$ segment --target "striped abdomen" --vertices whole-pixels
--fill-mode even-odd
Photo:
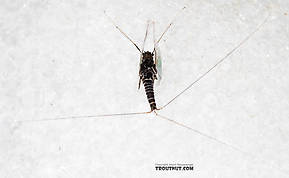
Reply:
[[[153,87],[154,83],[153,79],[149,78],[145,78],[145,76],[142,81],[143,81],[144,86],[148,101],[150,105],[151,109],[152,112],[154,110],[157,109],[154,96],[154,91]]]

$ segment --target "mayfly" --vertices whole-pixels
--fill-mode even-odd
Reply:
[[[219,143],[227,146],[244,154],[253,156],[251,154],[246,152],[233,145],[227,143],[216,138],[201,132],[195,129],[181,123],[159,114],[157,111],[165,108],[193,86],[202,79],[209,73],[218,66],[234,52],[238,49],[247,41],[266,23],[270,16],[269,14],[266,19],[261,23],[249,34],[232,49],[223,57],[219,60],[205,72],[192,82],[185,88],[161,107],[157,107],[154,95],[154,84],[155,80],[160,79],[161,68],[160,51],[158,45],[161,40],[166,33],[173,24],[175,20],[179,13],[183,11],[187,7],[183,7],[177,14],[165,29],[161,35],[157,40],[154,39],[154,47],[152,51],[144,51],[144,45],[146,41],[149,25],[152,24],[148,22],[144,39],[142,49],[124,32],[121,29],[106,13],[104,10],[105,16],[111,21],[115,28],[117,28],[136,48],[140,53],[139,76],[138,88],[140,88],[142,82],[144,86],[147,97],[150,107],[150,111],[130,113],[121,113],[109,114],[93,115],[73,116],[53,118],[49,118],[38,120],[25,120],[20,122],[42,121],[55,120],[74,119],[87,118],[108,117],[117,116],[138,115],[151,113],[153,112],[159,118],[163,119],[180,126],[188,129],[207,138],[215,141]],[[154,31],[154,22],[152,22],[153,28]]]
[[[158,44],[166,33],[173,23],[174,19],[176,18],[178,14],[176,16],[169,24],[161,35],[157,41],[156,42],[155,35],[155,26],[154,22],[152,22],[153,28],[154,47],[152,52],[148,51],[144,51],[145,43],[147,38],[149,26],[150,26],[150,21],[148,21],[147,25],[144,39],[141,51],[138,46],[120,27],[107,15],[105,11],[104,12],[104,13],[107,17],[120,32],[133,44],[140,53],[139,75],[138,89],[140,89],[141,82],[143,83],[145,90],[146,95],[150,106],[150,111],[145,113],[149,113],[153,112],[157,114],[156,111],[161,109],[163,108],[157,108],[154,93],[154,81],[159,79],[160,81],[161,77],[162,65],[160,54],[160,50],[158,46]],[[185,9],[187,7],[182,7],[181,11]]]

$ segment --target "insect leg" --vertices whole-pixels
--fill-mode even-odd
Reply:
[[[126,33],[122,31],[118,25],[113,21],[111,17],[107,15],[105,11],[104,12],[104,13],[106,16],[111,22],[124,36],[132,43],[133,43],[133,44],[137,49],[141,54],[141,51],[139,47],[137,45]]]
[[[142,80],[142,76],[140,76],[139,79],[138,85],[138,89],[140,89],[141,82]]]
[[[187,7],[183,7],[175,16],[173,19],[172,21],[171,19],[171,21],[164,31],[159,38],[155,43],[154,46],[156,46],[160,41],[164,35],[168,30],[174,22],[175,20],[182,11],[183,10]]]
[[[145,45],[146,40],[147,38],[149,25],[150,23],[149,19],[147,22],[147,23],[145,35],[142,47],[142,49],[141,53],[143,53]]]

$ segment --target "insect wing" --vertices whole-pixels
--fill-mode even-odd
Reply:
[[[155,61],[157,70],[158,78],[158,82],[159,84],[162,78],[162,60],[161,56],[160,49],[159,47],[156,47],[155,52]]]

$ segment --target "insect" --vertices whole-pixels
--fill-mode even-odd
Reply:
[[[255,29],[244,39],[239,43],[229,52],[225,56],[220,59],[204,73],[200,75],[197,79],[193,81],[185,88],[179,93],[162,106],[158,107],[157,106],[154,95],[154,85],[155,80],[160,79],[159,75],[161,70],[161,68],[157,66],[160,65],[161,61],[158,57],[158,44],[171,26],[173,25],[174,19],[172,20],[161,35],[158,40],[154,40],[154,49],[151,51],[144,51],[144,46],[146,39],[148,30],[146,30],[143,47],[141,50],[137,44],[125,33],[119,28],[111,18],[109,18],[116,28],[133,44],[140,53],[139,75],[139,79],[138,88],[140,88],[142,82],[144,86],[150,107],[150,111],[139,112],[133,113],[125,113],[105,114],[99,115],[77,116],[72,116],[56,118],[51,118],[39,120],[29,120],[34,122],[37,121],[60,120],[65,119],[92,118],[101,117],[106,117],[130,115],[134,115],[147,114],[152,112],[156,114],[157,117],[165,120],[185,128],[190,130],[203,136],[207,138],[229,147],[240,152],[247,154],[247,153],[236,147],[223,141],[201,132],[188,126],[164,116],[159,114],[157,111],[165,108],[186,92],[213,70],[238,49],[258,31],[266,22],[268,18],[267,18]],[[20,121],[23,122],[29,122],[28,120],[26,121]],[[149,24],[148,22],[147,29],[148,29]]]
[[[147,25],[144,39],[141,51],[140,49],[136,43],[132,40],[131,39],[121,28],[117,26],[115,22],[107,15],[105,11],[103,12],[106,16],[119,31],[133,44],[140,53],[139,75],[138,89],[140,89],[141,82],[143,83],[151,111],[147,112],[148,113],[153,112],[157,114],[155,110],[159,110],[162,108],[157,108],[154,93],[154,81],[158,79],[157,75],[158,75],[160,80],[161,78],[161,63],[160,54],[159,56],[160,51],[158,47],[158,43],[160,42],[162,38],[171,26],[173,22],[176,17],[172,20],[161,35],[157,41],[156,42],[155,35],[155,27],[154,22],[152,22],[153,28],[154,47],[152,52],[148,51],[144,51],[145,43],[147,38],[150,21],[148,21]],[[182,7],[181,11],[185,9],[187,7]]]
[[[183,7],[175,16],[167,26],[163,32],[157,40],[155,39],[154,26],[154,22],[148,21],[142,47],[141,50],[138,45],[113,21],[111,17],[107,15],[105,11],[103,12],[108,19],[121,33],[126,38],[134,45],[140,54],[139,73],[139,78],[138,89],[140,88],[141,82],[143,83],[147,97],[150,107],[150,111],[130,113],[120,113],[108,114],[94,115],[72,116],[64,117],[50,118],[38,120],[25,120],[20,122],[27,122],[46,121],[53,120],[72,119],[85,118],[106,117],[132,115],[138,115],[147,114],[153,112],[160,118],[161,118],[196,132],[216,141],[225,145],[225,143],[210,136],[208,136],[192,128],[161,115],[157,113],[157,110],[161,110],[163,109],[173,102],[198,82],[202,79],[209,73],[213,70],[238,49],[256,33],[268,20],[269,16],[260,24],[249,34],[230,51],[226,55],[220,59],[212,66],[205,72],[192,82],[185,88],[161,107],[157,107],[154,95],[154,81],[161,78],[160,74],[162,69],[161,67],[160,52],[158,45],[161,40],[166,33],[174,23],[175,20],[178,16],[186,7]],[[144,48],[148,33],[149,25],[153,26],[154,47],[152,52],[148,51],[144,51]]]

